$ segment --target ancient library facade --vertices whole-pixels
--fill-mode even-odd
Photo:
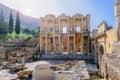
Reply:
[[[88,53],[89,51],[89,45],[90,29],[90,15],[82,16],[84,15],[78,14],[77,14],[73,16],[69,16],[65,14],[62,14],[56,17],[55,15],[49,14],[44,17],[41,17],[40,20],[41,24],[40,31],[40,50],[46,53],[46,54],[49,53],[57,53],[72,54],[76,53],[77,54]]]

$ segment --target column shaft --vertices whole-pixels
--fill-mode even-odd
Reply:
[[[68,52],[67,50],[68,54],[70,49],[69,46],[70,46],[69,43],[69,33],[68,36],[68,42],[67,46]]]
[[[54,47],[53,51],[55,54],[56,50],[56,46],[55,48],[56,43],[55,42],[55,36],[53,34],[53,49]]]
[[[81,38],[82,36],[82,48],[81,52],[84,53],[84,38],[82,34]]]
[[[74,52],[76,52],[76,45],[75,38],[75,34],[74,36]]]
[[[41,41],[42,38],[40,33],[40,52],[42,49],[42,39]]]
[[[60,46],[60,34],[59,36],[59,53],[61,49]]]
[[[46,55],[47,53],[47,42],[48,44],[47,37],[47,33],[46,36]]]

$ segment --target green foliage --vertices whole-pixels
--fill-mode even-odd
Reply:
[[[14,39],[15,38],[24,37],[25,39],[29,37],[33,37],[33,35],[21,33],[19,35],[14,32],[11,34],[8,33],[7,36],[7,38],[13,38]]]
[[[30,34],[32,32],[27,28],[26,27],[23,31],[23,33]]]
[[[39,34],[37,34],[33,36],[33,37],[37,38],[35,37],[39,37]]]
[[[38,33],[40,32],[40,28],[42,27],[38,26],[36,30],[37,30],[37,34]]]
[[[3,10],[1,10],[0,13],[0,34],[7,34],[8,29],[8,25],[6,21],[5,20],[5,19],[3,15]]]
[[[13,18],[12,9],[9,17],[9,33],[11,34],[13,31]]]
[[[27,28],[26,27],[23,31],[23,33],[34,35],[35,35],[37,34],[38,33],[33,30],[31,30]]]
[[[32,37],[29,37],[25,39],[25,41],[29,41]]]
[[[26,27],[22,26],[21,25],[20,32],[23,32],[25,28]]]
[[[3,10],[1,10],[0,13],[0,40],[3,39],[1,40],[11,38],[15,39],[13,38],[25,37],[23,38],[28,39],[32,37],[39,37],[38,31],[39,33],[38,29],[39,31],[39,28],[35,30],[27,29],[29,28],[24,28],[24,26],[21,27],[20,24],[20,20],[19,11],[17,11],[16,18],[16,22],[14,26],[14,22],[13,17],[12,11],[12,9],[10,14],[9,17],[9,23],[5,21],[5,19],[3,15]]]
[[[17,11],[16,19],[15,30],[16,34],[20,34],[20,20],[19,11]]]
[[[7,35],[8,34],[0,34],[0,40],[5,40]]]
[[[33,30],[31,30],[31,34],[34,35],[38,34]]]

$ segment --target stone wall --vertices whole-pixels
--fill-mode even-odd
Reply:
[[[31,38],[31,39],[27,41],[26,42],[24,38],[20,38],[16,39],[9,39],[4,41],[0,41],[0,56],[1,54],[0,59],[6,59],[7,56],[8,61],[13,62],[19,61],[20,63],[22,60],[23,57],[25,60],[32,58],[34,55],[35,54],[39,51],[39,38]]]
[[[113,53],[116,54],[120,54],[120,41],[118,42],[114,42],[113,47]]]
[[[0,47],[0,59],[5,59],[6,58],[5,54],[6,56],[6,48],[2,47]]]
[[[28,41],[26,41],[26,46],[29,47],[36,47],[39,43],[39,38],[32,38]]]
[[[120,80],[120,40],[119,42],[115,42],[113,45],[113,53],[111,54],[106,54],[102,56],[102,63],[101,72],[102,76],[108,80]]]

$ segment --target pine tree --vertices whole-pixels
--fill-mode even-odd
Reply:
[[[20,34],[20,20],[19,11],[17,11],[16,18],[15,30],[16,34]]]
[[[11,34],[13,31],[13,17],[12,10],[11,10],[9,18],[9,33]]]

